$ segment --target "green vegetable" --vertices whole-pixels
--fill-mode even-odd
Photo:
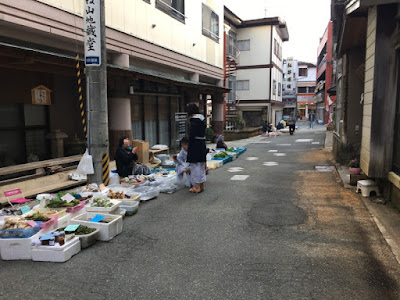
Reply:
[[[55,198],[51,199],[47,207],[52,208],[69,207],[73,207],[80,204],[80,201],[77,199],[75,199],[68,203],[66,200],[62,200],[57,194]],[[60,196],[63,197],[63,196],[64,195]]]
[[[39,221],[46,222],[50,220],[51,219],[43,214],[37,213],[37,212],[30,216],[28,216],[24,219],[28,220]]]
[[[89,234],[95,231],[97,229],[93,228],[90,228],[86,226],[80,225],[74,233],[77,235],[84,235]],[[55,231],[64,231],[65,228],[60,228]]]
[[[95,199],[94,197],[93,203],[90,205],[93,207],[112,207],[113,205],[109,198],[103,197],[96,197]]]
[[[235,150],[232,146],[231,148],[227,149],[228,152],[231,152]]]

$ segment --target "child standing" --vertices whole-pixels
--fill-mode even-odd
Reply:
[[[184,174],[189,174],[189,163],[186,162],[188,153],[189,139],[185,137],[180,141],[181,146],[181,150],[178,155],[174,157],[174,158],[176,162],[176,173],[178,178],[178,182],[181,182],[184,178]],[[186,187],[190,187],[190,179],[186,180],[185,185]],[[189,178],[188,175],[187,178]]]

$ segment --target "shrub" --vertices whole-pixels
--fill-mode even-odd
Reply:
[[[246,124],[245,120],[240,116],[238,115],[234,117],[233,122],[235,129],[239,130],[243,130],[241,129],[245,128]]]
[[[214,132],[212,128],[206,128],[205,134],[206,140],[213,142],[214,136]]]

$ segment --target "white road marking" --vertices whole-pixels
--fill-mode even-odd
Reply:
[[[257,157],[247,157],[246,160],[253,161],[260,159]]]
[[[312,142],[313,145],[319,145],[321,143],[319,142]]]
[[[291,144],[277,144],[277,146],[291,146]]]
[[[279,157],[287,156],[287,154],[285,153],[274,153],[275,156],[281,156]]]
[[[277,162],[264,162],[264,164],[262,165],[270,167],[273,166],[277,166],[280,164]]]
[[[231,179],[231,180],[240,181],[246,180],[249,176],[250,175],[234,175]]]
[[[231,172],[233,173],[234,172],[242,172],[244,169],[241,167],[232,167],[230,168],[226,171]]]
[[[251,142],[251,144],[268,144],[272,142],[270,141],[253,141],[255,142]]]
[[[278,152],[278,150],[270,150],[267,152],[272,153]]]
[[[312,139],[298,139],[294,142],[304,142],[302,143],[307,142],[311,142],[314,140]]]

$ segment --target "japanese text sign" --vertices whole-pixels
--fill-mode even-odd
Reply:
[[[85,62],[86,66],[101,66],[101,22],[100,18],[101,12],[101,7],[100,0],[84,0],[84,16],[85,50]]]

